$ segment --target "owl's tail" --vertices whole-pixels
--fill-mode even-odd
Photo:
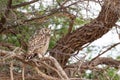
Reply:
[[[35,53],[33,54],[27,55],[25,59],[25,61],[29,61],[30,60],[38,55],[39,54]]]

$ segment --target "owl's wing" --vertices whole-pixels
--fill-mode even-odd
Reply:
[[[39,35],[35,35],[32,37],[30,39],[28,43],[28,54],[32,54],[33,53],[35,49],[40,48],[45,45],[45,37],[47,36],[40,34]]]

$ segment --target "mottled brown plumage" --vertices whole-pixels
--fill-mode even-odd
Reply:
[[[34,57],[34,56],[38,55],[39,58],[43,56],[46,52],[48,48],[50,39],[51,30],[48,28],[44,28],[37,30],[35,33],[30,39],[28,43],[28,56],[25,58],[30,59]]]

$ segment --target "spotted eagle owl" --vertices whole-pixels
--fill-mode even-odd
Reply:
[[[31,37],[28,43],[28,56],[26,58],[27,60],[32,58],[36,56],[38,56],[40,58],[45,54],[48,48],[50,39],[51,29],[47,28],[41,28],[43,29],[36,30],[35,34]]]

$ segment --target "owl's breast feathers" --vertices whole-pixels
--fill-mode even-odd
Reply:
[[[47,34],[45,35],[50,37],[50,34]]]
[[[41,34],[39,33],[38,35],[38,32],[34,34],[30,39],[28,43],[28,51],[29,59],[31,54],[31,58],[32,57],[36,56],[36,53],[38,55],[39,54],[44,55],[46,52],[48,48],[50,39],[50,34],[49,33]],[[41,32],[42,32],[42,31],[41,30]]]

